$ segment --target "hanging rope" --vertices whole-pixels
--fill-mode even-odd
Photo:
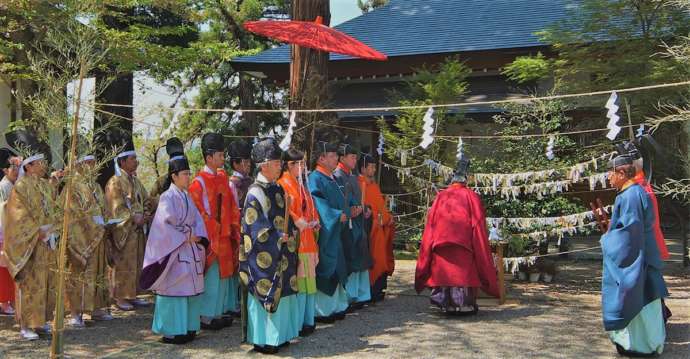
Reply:
[[[246,109],[224,108],[189,108],[165,109],[165,111],[175,111],[179,110],[187,112],[226,112],[281,113],[292,111],[303,113],[353,112],[369,112],[376,111],[389,112],[398,110],[415,109],[426,109],[430,107],[439,108],[464,107],[483,105],[494,105],[512,103],[525,103],[549,100],[594,96],[601,95],[609,95],[613,92],[620,93],[636,92],[664,88],[677,87],[690,85],[690,81],[651,85],[619,89],[614,89],[571,94],[567,94],[525,98],[521,99],[513,99],[473,102],[469,102],[445,104],[419,105],[376,107],[352,108],[333,108],[311,109]],[[94,102],[91,105],[118,107],[133,107],[135,105],[113,104]]]

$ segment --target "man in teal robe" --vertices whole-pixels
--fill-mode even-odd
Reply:
[[[665,338],[665,327],[662,300],[668,293],[661,271],[663,266],[654,232],[655,215],[648,193],[634,181],[635,173],[632,157],[624,153],[612,159],[609,164],[609,181],[618,190],[608,231],[601,238],[603,257],[602,292],[602,309],[604,328],[620,354],[633,356],[662,354]]]
[[[359,152],[350,144],[344,143],[338,148],[339,164],[333,174],[341,190],[346,195],[347,207],[347,214],[350,218],[342,230],[342,239],[347,266],[348,280],[345,288],[351,303],[350,309],[359,309],[367,302],[371,300],[371,295],[369,277],[369,269],[373,266],[369,248],[368,233],[364,231],[365,222],[370,216],[370,210],[362,207],[362,193],[358,179],[358,175],[354,173]]]
[[[341,237],[342,226],[347,226],[348,219],[345,196],[332,174],[338,164],[337,147],[329,143],[320,141],[315,144],[312,156],[315,163],[315,169],[309,176],[308,184],[310,192],[314,200],[316,208],[319,214],[321,227],[318,240],[319,250],[319,262],[316,268],[316,279],[317,291],[315,300],[316,320],[321,322],[331,323],[335,320],[344,318],[348,305],[348,297],[344,288],[347,282],[347,270]]]

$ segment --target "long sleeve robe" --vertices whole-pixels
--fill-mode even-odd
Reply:
[[[428,214],[426,226],[423,233],[421,246],[416,268],[415,281],[415,289],[420,293],[424,288],[445,287],[479,287],[488,294],[497,297],[499,296],[496,272],[488,239],[484,209],[477,194],[462,184],[454,184],[438,194]]]
[[[228,278],[237,273],[239,252],[240,232],[240,213],[235,199],[229,186],[229,179],[223,171],[218,171],[214,175],[205,170],[200,171],[190,186],[189,193],[204,221],[210,243],[207,253],[206,264],[207,270],[216,260],[219,266],[221,278]]]
[[[317,232],[312,228],[307,228],[299,232],[299,246],[298,250],[299,260],[299,264],[297,272],[297,276],[300,292],[311,294],[316,293],[316,268],[319,260],[318,255]],[[314,201],[304,184],[300,184],[299,180],[286,171],[278,182],[283,189],[286,195],[291,198],[289,212],[290,216],[294,222],[301,222],[307,224],[314,221],[319,221],[319,217],[315,207]]]
[[[366,221],[363,214],[351,219],[353,229],[349,229],[349,225],[344,227],[341,240],[342,240],[349,273],[364,271],[369,269],[372,265],[372,261],[369,249],[368,233],[365,233]],[[347,205],[348,217],[350,217],[349,208],[353,206],[362,206],[362,192],[359,186],[359,182],[356,176],[344,168],[341,164],[333,173],[333,175],[340,186],[341,190],[347,195]]]
[[[148,239],[144,260],[141,286],[163,296],[193,296],[204,292],[204,283],[203,276],[204,272],[205,252],[204,247],[198,243],[192,243],[188,241],[191,235],[201,238],[207,238],[205,226],[201,215],[188,194],[172,184],[160,197]]]
[[[107,282],[107,273],[105,237],[105,223],[108,219],[105,213],[104,192],[96,182],[80,177],[73,181],[72,195],[69,208],[70,222],[68,246],[68,266],[71,273],[68,279],[67,288],[67,297],[71,308],[76,309],[90,311],[107,306],[109,297]],[[66,190],[61,194],[66,196]]]
[[[98,185],[87,180],[73,180],[72,198],[70,200],[69,214],[70,216],[70,236],[68,242],[68,249],[72,259],[78,262],[81,267],[84,267],[94,251],[102,242],[105,232],[104,224],[97,223],[94,217],[101,217],[104,222],[108,220],[105,215],[104,200],[104,196],[103,192]],[[62,192],[63,196],[66,194],[66,190]]]
[[[297,242],[292,232],[294,227],[288,227],[289,238],[287,243],[282,243],[281,238],[284,233],[285,221],[290,219],[285,217],[285,195],[281,187],[274,183],[260,182],[261,175],[249,189],[246,200],[242,222],[243,241],[240,259],[240,278],[247,286],[248,291],[264,308],[267,312],[272,313],[277,310],[281,298],[298,293],[298,286],[296,273],[297,265]]]
[[[133,298],[138,294],[137,285],[140,275],[146,243],[145,231],[143,227],[135,225],[134,218],[136,214],[143,214],[151,210],[148,195],[143,185],[136,176],[131,175],[123,170],[121,176],[114,175],[108,182],[105,189],[106,211],[108,218],[121,220],[123,221],[113,226],[108,247],[108,256],[114,271],[115,283],[111,283],[114,287],[114,296],[118,298]]]
[[[53,189],[49,184],[47,180],[27,175],[18,180],[6,205],[3,226],[5,233],[4,249],[7,260],[8,268],[18,286],[19,291],[17,305],[19,322],[24,326],[31,328],[41,327],[51,318],[54,307],[54,271],[57,267],[55,252],[45,243],[39,239],[39,228],[44,225],[52,224],[55,228],[58,224],[60,216],[55,206]]]
[[[386,207],[385,200],[377,183],[373,181],[368,181],[365,177],[360,175],[358,179],[364,195],[364,204],[371,209],[372,213],[371,220],[371,226],[369,238],[370,252],[372,257],[373,265],[369,272],[370,276],[370,282],[373,283],[381,276],[385,274],[389,276],[393,274],[395,263],[393,248],[393,242],[395,233],[395,229],[392,216]]]
[[[321,228],[319,234],[319,262],[316,268],[316,279],[317,289],[330,296],[334,293],[338,285],[345,286],[348,274],[343,247],[341,239],[342,227],[348,225],[340,222],[340,218],[346,208],[344,195],[334,178],[323,170],[318,168],[309,175],[309,188],[319,215]]]
[[[661,271],[663,265],[654,233],[654,213],[650,198],[641,186],[634,183],[618,194],[615,201],[609,231],[601,237],[603,257],[602,292],[602,307],[604,327],[608,331],[624,329],[644,306],[657,299],[669,296]],[[660,312],[658,320],[662,320]]]

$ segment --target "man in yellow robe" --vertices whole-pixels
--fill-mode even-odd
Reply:
[[[35,340],[39,338],[37,331],[50,333],[50,328],[46,321],[51,321],[55,304],[54,275],[57,266],[55,250],[57,246],[56,225],[59,221],[60,215],[56,205],[53,188],[45,178],[47,167],[45,156],[42,152],[43,148],[32,134],[22,130],[6,134],[7,143],[26,155],[20,166],[19,178],[16,182],[5,209],[3,220],[5,238],[4,249],[8,268],[17,285],[17,316],[23,337],[28,340]]]
[[[112,295],[115,299],[117,306],[122,310],[133,310],[135,306],[145,306],[150,303],[136,297],[138,293],[138,284],[142,266],[146,243],[146,230],[147,224],[150,220],[150,205],[147,193],[143,185],[135,175],[138,163],[131,139],[126,141],[123,151],[115,157],[115,174],[108,182],[105,189],[107,217],[120,220],[121,222],[113,226],[108,251],[109,260],[111,267],[111,277]]]
[[[77,165],[68,212],[70,220],[68,247],[69,252],[68,261],[68,272],[67,293],[68,307],[72,317],[69,322],[71,326],[79,328],[84,326],[82,315],[85,311],[91,313],[92,320],[113,320],[106,307],[110,305],[109,300],[105,235],[107,222],[104,193],[100,186],[96,182],[96,161],[94,155],[87,155],[80,158]]]

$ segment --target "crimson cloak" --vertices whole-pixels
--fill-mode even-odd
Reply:
[[[428,214],[415,273],[415,288],[418,293],[426,288],[441,287],[480,287],[485,293],[499,298],[499,292],[496,273],[488,238],[484,208],[478,195],[463,184],[455,183],[438,194]]]

